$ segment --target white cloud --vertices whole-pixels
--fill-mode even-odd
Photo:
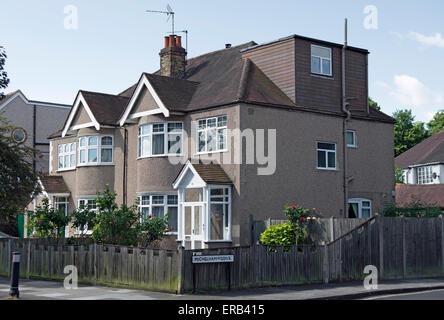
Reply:
[[[398,32],[392,31],[388,33],[400,39],[408,39],[421,43],[422,45],[435,47],[444,48],[444,37],[440,34],[442,33],[436,33],[432,35],[428,36],[417,32],[411,31],[407,34],[402,34]]]
[[[443,107],[444,103],[444,96],[440,93],[432,91],[419,80],[417,78],[407,75],[395,75],[393,79],[393,85],[391,85],[381,81],[376,81],[374,84],[384,89],[393,100],[396,104],[396,109],[412,109],[414,114],[418,117],[415,119],[426,122],[432,119],[437,110]]]
[[[409,38],[420,43],[428,46],[432,46],[444,48],[444,37],[439,33],[435,33],[434,35],[428,36],[415,32],[409,32],[408,34],[408,38]]]

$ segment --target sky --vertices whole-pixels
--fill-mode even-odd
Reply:
[[[146,0],[40,0],[0,0],[1,15],[0,24],[0,46],[4,47],[8,56],[5,67],[11,81],[6,93],[20,88],[28,99],[72,104],[79,89],[117,94],[136,82],[142,72],[155,72],[159,67],[160,61],[158,53],[163,46],[163,37],[171,31],[171,24],[166,15],[146,12],[146,10],[165,10],[168,3],[174,9],[176,30],[188,30],[188,58],[224,48],[226,43],[237,45],[252,41],[262,43],[297,34],[343,44],[344,38],[344,18],[348,18],[348,45],[369,49],[369,95],[380,104],[384,112],[391,115],[396,109],[412,109],[417,121],[428,122],[438,110],[444,109],[444,18],[444,1],[438,0],[421,1],[415,0],[384,0],[365,1],[357,0],[318,1],[280,0],[269,1],[255,0],[168,0],[164,1]]]

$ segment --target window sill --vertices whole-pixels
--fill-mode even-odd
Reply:
[[[184,155],[182,154],[161,154],[163,155],[159,155],[143,156],[137,157],[136,160],[150,158],[159,158],[166,157],[164,158],[171,157],[181,157]]]
[[[357,145],[347,145],[347,148],[357,149],[358,148]]]
[[[63,172],[72,171],[76,170],[76,167],[72,167],[74,168],[69,168],[59,169],[55,172]]]
[[[230,243],[233,241],[231,240],[208,240],[203,242],[207,243]]]
[[[332,75],[320,74],[311,72],[310,75],[314,77],[326,79],[330,80],[334,80],[334,77]]]
[[[321,168],[317,167],[316,169],[318,170],[325,171],[339,171],[339,169],[335,168]]]
[[[193,155],[195,156],[204,155],[218,153],[223,153],[228,152],[228,149],[224,149],[222,150],[213,151],[205,152],[198,152]]]
[[[80,167],[86,167],[103,166],[113,166],[115,165],[114,162],[112,163],[93,163],[83,164],[79,164],[78,163],[77,168]]]

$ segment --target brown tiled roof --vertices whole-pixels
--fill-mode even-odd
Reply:
[[[411,148],[395,158],[395,165],[399,168],[406,168],[413,165],[435,163],[439,162],[444,163],[444,130],[432,136]]]
[[[400,207],[404,207],[413,201],[419,200],[423,204],[431,206],[436,206],[444,208],[444,184],[421,185],[403,184],[396,184],[396,205]]]
[[[66,185],[62,176],[46,176],[39,179],[42,183],[43,187],[47,193],[51,194],[52,193],[71,193]]]
[[[101,124],[108,125],[116,125],[120,119],[121,116],[129,101],[129,98],[123,96],[92,92],[81,90],[81,92],[92,112],[97,121]]]
[[[215,163],[208,164],[204,164],[200,163],[198,164],[192,164],[195,169],[199,175],[205,182],[210,183],[228,184],[232,184],[232,182],[223,169],[219,164],[213,164]]]
[[[186,111],[189,104],[193,95],[198,87],[199,83],[197,82],[152,74],[144,73],[145,77],[146,76],[161,100],[168,109],[178,111]]]

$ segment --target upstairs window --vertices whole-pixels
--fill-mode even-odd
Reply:
[[[168,122],[166,123],[156,123],[143,125],[139,127],[138,138],[138,157],[166,156],[169,155],[180,155],[182,152],[183,130],[183,123],[179,122]]]
[[[213,152],[226,151],[227,147],[227,115],[203,119],[198,119],[197,136],[198,140],[197,147],[197,153],[208,153]]]
[[[315,45],[311,45],[311,73],[329,76],[333,75],[332,74],[332,68],[331,49],[329,48]]]
[[[79,156],[78,161],[79,165],[96,164],[113,164],[113,136],[86,136],[79,138]]]
[[[433,176],[432,167],[430,166],[427,166],[423,167],[418,167],[417,170],[417,178],[418,184],[429,184],[433,182]]]
[[[336,144],[332,143],[317,142],[317,168],[319,169],[330,170],[335,170],[336,168]]]
[[[74,169],[75,167],[76,143],[68,143],[66,144],[59,144],[58,147],[58,169],[61,170]]]
[[[352,130],[348,130],[347,133],[347,147],[356,147],[356,132]]]

